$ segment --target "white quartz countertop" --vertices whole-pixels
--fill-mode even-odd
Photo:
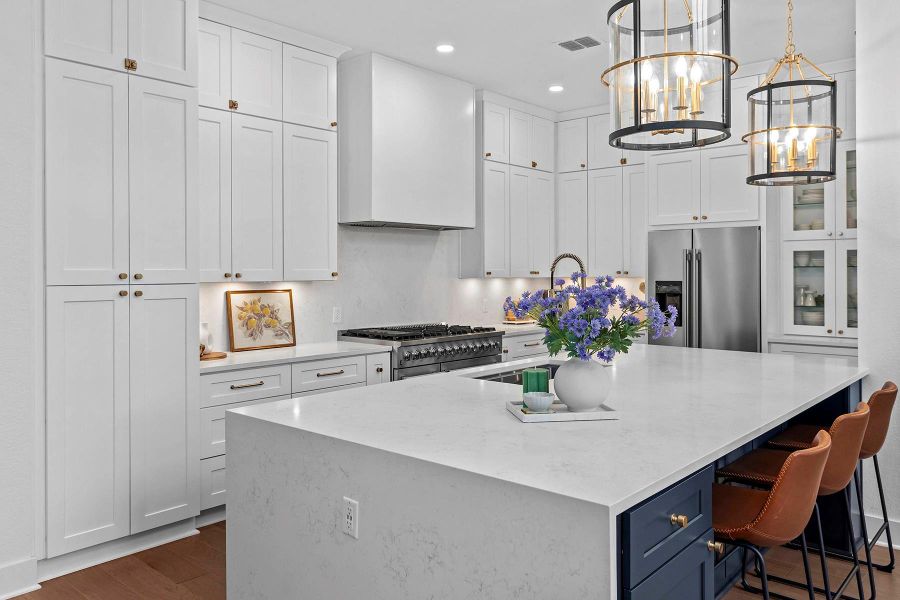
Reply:
[[[241,352],[232,352],[224,359],[200,362],[200,374],[233,370],[243,368],[248,368],[332,358],[383,353],[391,351],[390,347],[372,344],[336,341],[332,342],[298,344],[294,347],[247,351]]]
[[[500,323],[487,325],[495,328],[499,331],[503,331],[506,337],[512,337],[520,335],[525,335],[542,333],[544,332],[544,328],[532,323],[533,324],[523,324]]]
[[[231,412],[283,426],[327,436],[602,505],[615,515],[660,491],[865,376],[867,371],[842,358],[818,358],[636,345],[612,367],[613,387],[608,405],[618,411],[619,421],[522,423],[504,409],[507,401],[521,398],[520,386],[474,379],[450,373],[241,408]],[[495,366],[500,371],[547,363],[546,356]]]

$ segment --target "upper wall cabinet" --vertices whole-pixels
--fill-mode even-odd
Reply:
[[[331,129],[337,126],[336,90],[337,86],[336,59],[332,57],[293,46],[288,44],[283,44],[283,121],[324,129]]]
[[[233,276],[232,264],[231,219],[231,165],[232,137],[231,132],[232,114],[203,107],[200,111],[199,127],[198,202],[201,225],[198,229],[198,244],[199,278],[201,282],[218,282],[230,280]]]
[[[485,159],[503,163],[509,163],[509,127],[510,109],[486,101],[481,103],[482,149],[482,154]]]
[[[575,172],[585,170],[588,166],[588,119],[582,118],[557,123],[557,157],[556,164],[558,172]]]
[[[45,51],[48,55],[115,70],[134,72],[139,75],[191,86],[197,85],[197,38],[198,0],[109,0],[103,3],[92,0],[45,0]]]
[[[46,63],[46,155],[45,167],[46,281],[48,285],[113,284],[131,280],[144,283],[183,283],[196,281],[196,202],[197,118],[196,89],[111,72],[73,63],[48,59]]]
[[[234,103],[229,106],[239,112],[278,120],[282,120],[283,84],[283,50],[281,42],[233,28],[231,34],[231,61],[232,71],[230,100]]]
[[[529,277],[548,276],[550,263],[552,262],[551,249],[552,234],[554,226],[554,179],[552,174],[519,167],[510,167],[509,200],[510,277]]]
[[[509,162],[513,165],[537,169],[552,172],[554,168],[555,127],[552,121],[511,109],[509,109]]]
[[[583,172],[576,172],[558,175],[556,184],[557,207],[556,228],[556,253],[573,253],[580,257],[587,257],[589,248],[589,227],[587,219],[588,209],[588,174]]]
[[[655,153],[648,157],[648,165],[649,225],[687,224],[700,222],[700,171],[701,159],[700,152],[694,151]],[[746,185],[742,180],[734,184]]]
[[[594,169],[633,164],[644,164],[646,153],[639,151],[624,151],[609,145],[610,125],[610,114],[602,114],[589,117],[587,121],[588,156],[588,169]]]
[[[198,32],[199,72],[198,76],[199,102],[201,106],[226,110],[230,108],[229,103],[231,96],[231,27],[200,18]]]
[[[747,94],[758,86],[759,79],[754,76],[750,77],[732,79],[731,90],[731,135],[729,139],[709,147],[738,146],[745,148],[745,144],[741,138],[748,132],[749,120]],[[721,102],[717,98],[715,101],[705,102],[706,106],[721,106]],[[711,120],[717,120],[719,115],[713,115]],[[714,92],[709,92],[718,97],[722,96]]]

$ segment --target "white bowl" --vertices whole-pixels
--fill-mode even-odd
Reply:
[[[794,254],[795,266],[805,267],[809,265],[810,261],[810,256],[808,252],[798,252]]]
[[[523,400],[528,410],[534,413],[544,413],[548,412],[555,399],[555,395],[547,392],[529,392],[523,394]]]

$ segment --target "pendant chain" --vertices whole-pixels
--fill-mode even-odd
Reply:
[[[787,44],[785,48],[786,54],[788,56],[793,56],[795,51],[793,25],[793,8],[794,10],[793,0],[788,0],[787,5]]]

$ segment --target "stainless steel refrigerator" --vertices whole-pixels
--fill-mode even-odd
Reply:
[[[653,344],[757,352],[761,351],[761,300],[760,227],[737,227],[688,230],[654,231],[649,233],[649,273],[647,291],[648,297],[657,299],[661,306],[675,305],[679,313],[674,337],[649,341]]]

